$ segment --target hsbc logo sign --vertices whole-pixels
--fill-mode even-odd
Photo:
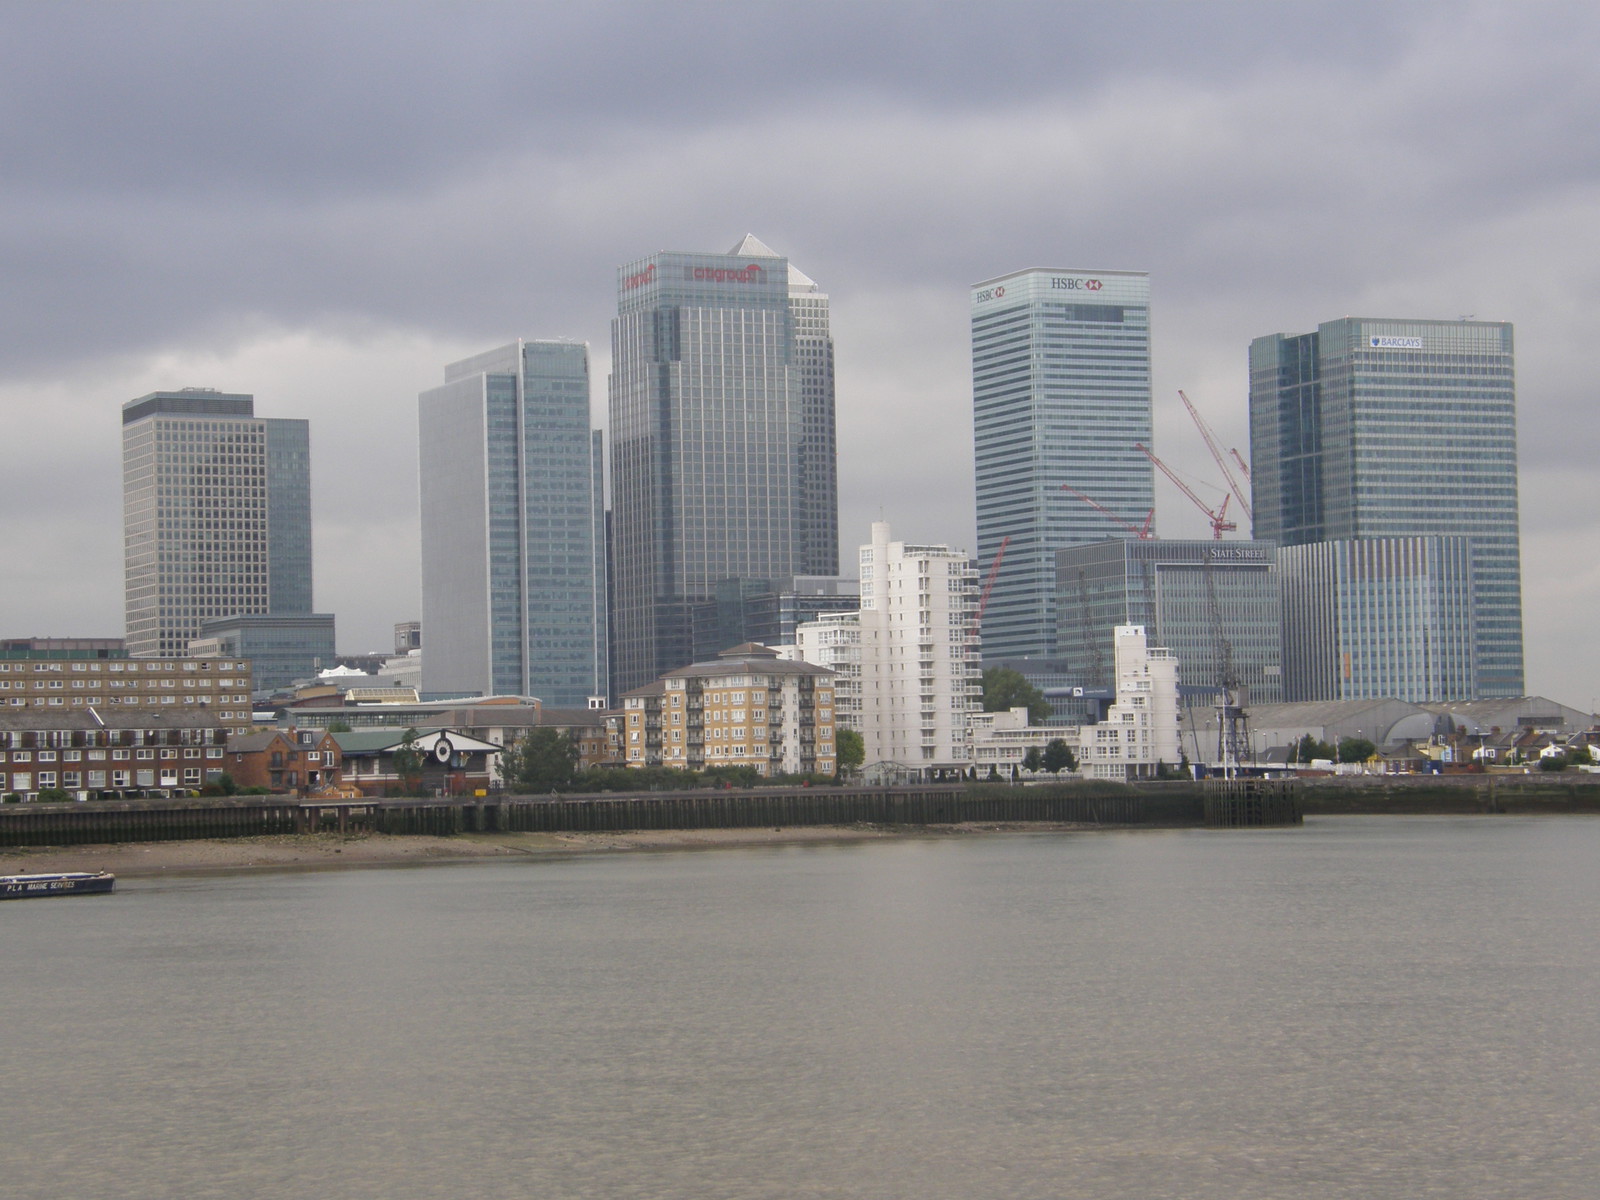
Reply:
[[[1102,291],[1106,281],[1098,277],[1078,276],[1035,276],[1031,282],[1031,289],[1043,288],[1047,278],[1049,290],[1081,293],[1096,293]],[[975,305],[1005,300],[1008,294],[1007,285],[999,284],[992,287],[983,288],[972,292],[972,300]],[[1031,290],[1025,286],[1024,291]]]

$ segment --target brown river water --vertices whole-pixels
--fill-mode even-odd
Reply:
[[[788,1198],[1313,1200],[1352,1197],[1590,1200],[1600,1195],[1600,817],[1343,818],[1283,830],[1015,834],[328,871],[128,879],[115,895],[0,905],[0,1062],[8,1096],[0,1132],[0,1197],[431,1199],[514,1197]]]

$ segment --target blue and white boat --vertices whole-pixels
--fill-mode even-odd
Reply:
[[[100,894],[113,892],[115,885],[115,874],[103,872],[73,872],[49,874],[0,875],[0,900],[86,894]]]

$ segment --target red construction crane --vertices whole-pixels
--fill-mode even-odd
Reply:
[[[1003,538],[984,584],[969,633],[969,640],[974,640],[979,636],[982,619],[987,607],[1009,540],[1009,535]]]
[[[1225,495],[1220,507],[1214,511],[1200,499],[1186,483],[1170,468],[1142,443],[1136,443],[1136,447],[1203,512],[1207,515],[1212,527],[1212,532],[1214,540],[1220,540],[1224,532],[1237,530],[1237,524],[1227,518],[1226,512],[1231,496]]]
[[[1115,523],[1130,532],[1139,540],[1150,540],[1154,537],[1151,526],[1155,509],[1150,510],[1141,526],[1137,526],[1119,516],[1086,494],[1067,484],[1062,484],[1061,488],[1089,505]]]
[[[1248,518],[1253,519],[1253,513],[1247,497],[1237,481],[1210,428],[1185,393],[1180,388],[1178,393],[1200,433],[1207,447],[1228,485],[1230,491]],[[1232,454],[1249,479],[1248,469],[1237,451],[1233,449]]]

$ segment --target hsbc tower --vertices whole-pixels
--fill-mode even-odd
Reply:
[[[1152,443],[1152,408],[1148,273],[1034,267],[977,284],[970,289],[974,414],[977,539],[980,569],[987,572],[1005,542],[1005,552],[983,617],[982,650],[985,659],[1053,655],[1056,645],[1056,551],[1065,547],[1135,533],[1146,525],[1154,506],[1153,467],[1135,445]]]

